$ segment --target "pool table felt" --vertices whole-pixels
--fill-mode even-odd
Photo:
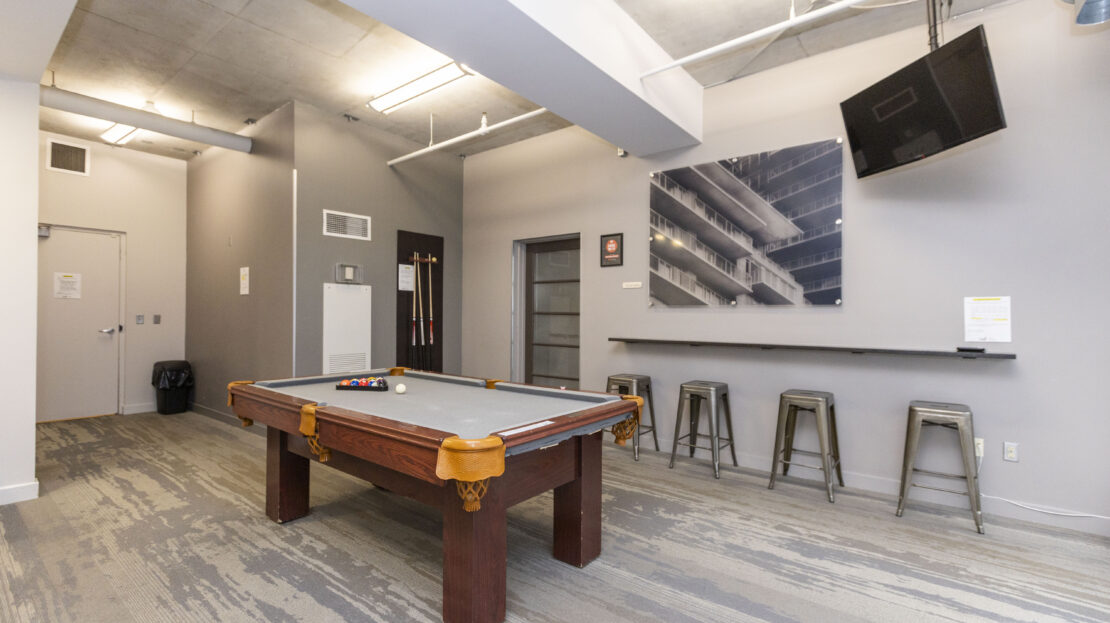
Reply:
[[[391,390],[383,392],[342,391],[334,389],[338,380],[352,376],[331,376],[308,380],[262,382],[257,385],[298,398],[315,402],[320,406],[333,406],[414,425],[453,433],[464,439],[480,439],[498,431],[504,431],[579,411],[621,399],[614,395],[557,392],[562,395],[550,395],[529,387],[523,392],[513,390],[519,386],[506,384],[504,389],[485,389],[484,385],[463,384],[437,379],[422,378],[416,373],[410,372],[404,376],[387,377]],[[394,391],[397,384],[405,384],[407,391],[403,395]]]

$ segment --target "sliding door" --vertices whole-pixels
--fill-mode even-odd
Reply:
[[[577,389],[579,385],[579,311],[580,247],[578,238],[528,244],[526,248],[525,315],[525,382],[539,385]]]

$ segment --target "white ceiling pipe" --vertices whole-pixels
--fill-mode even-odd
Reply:
[[[492,125],[485,125],[485,117],[483,117],[483,126],[476,130],[441,142],[386,162],[390,167],[403,162],[467,140],[475,137],[484,135],[489,133],[547,112],[547,108],[541,108]]]
[[[236,134],[167,117],[154,113],[121,105],[59,89],[40,85],[40,105],[45,107],[136,127],[174,137],[243,152],[251,153],[253,139]]]
[[[684,57],[653,69],[641,75],[641,79],[678,67],[721,54],[771,35],[781,32],[795,26],[815,20],[865,2],[867,0],[843,0],[828,6],[764,28]]]

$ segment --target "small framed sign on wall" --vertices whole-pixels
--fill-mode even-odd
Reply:
[[[623,266],[623,234],[610,234],[601,236],[600,244],[601,252],[600,266],[604,267],[611,266]]]

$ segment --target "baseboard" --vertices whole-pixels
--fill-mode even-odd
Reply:
[[[242,423],[234,414],[230,414],[224,411],[194,403],[189,406],[190,410],[198,414],[218,421],[222,423],[242,428]],[[250,433],[262,436],[266,436],[266,427],[262,425],[253,425],[243,429]]]
[[[232,413],[212,408],[196,403],[189,404],[189,410],[190,410],[199,414],[221,420],[229,420],[235,417]]]
[[[124,404],[121,409],[121,414],[130,414],[151,412],[156,410],[156,402],[145,402],[143,403],[138,403]]]
[[[893,478],[876,476],[871,474],[844,470],[845,483],[849,487],[887,495],[898,495],[900,481]],[[751,453],[737,452],[737,461],[741,468],[763,472],[769,475],[771,459],[770,455],[763,455]],[[820,482],[823,478],[822,472],[804,469],[791,470],[791,476]],[[660,439],[660,445],[661,451],[669,455],[669,449],[674,442]],[[703,450],[698,450],[695,454],[695,458],[710,460],[710,452]],[[652,442],[644,436],[641,440],[641,452],[648,448],[644,445]],[[722,465],[728,465],[730,461],[722,458]]]
[[[4,505],[37,498],[39,494],[39,484],[37,479],[30,482],[0,487],[0,505]]]

